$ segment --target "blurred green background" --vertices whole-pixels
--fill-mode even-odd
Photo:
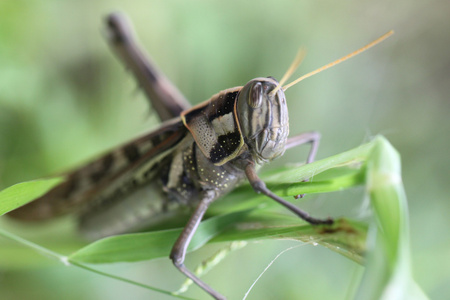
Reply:
[[[450,227],[448,192],[450,131],[449,112],[450,21],[448,1],[287,1],[181,1],[55,1],[0,1],[0,187],[48,175],[77,165],[95,155],[154,128],[158,121],[131,77],[113,56],[102,36],[102,21],[108,12],[119,10],[126,12],[135,25],[141,41],[158,65],[193,103],[201,102],[222,89],[245,84],[251,78],[270,75],[280,79],[300,46],[308,48],[308,55],[297,74],[302,74],[349,53],[391,29],[397,31],[394,36],[375,48],[339,66],[307,80],[287,92],[290,115],[291,134],[316,129],[323,134],[318,159],[355,147],[377,134],[384,134],[402,155],[404,181],[410,205],[412,255],[415,277],[419,284],[432,299],[440,299],[450,294],[450,241],[447,231]],[[279,258],[257,284],[248,299],[346,299],[354,288],[362,268],[342,257],[323,248],[306,245],[288,252]],[[50,264],[44,268],[26,268],[27,263],[0,266],[0,299],[166,299],[170,298],[73,268],[65,268],[58,264]],[[279,252],[295,244],[288,241],[267,241],[252,244],[234,253],[223,263],[206,276],[205,280],[231,299],[240,299],[257,276]],[[169,290],[176,290],[184,279],[166,258],[148,263],[111,265],[98,268]],[[309,211],[325,215],[359,218],[366,212],[361,190],[307,197],[302,206]],[[273,165],[304,161],[304,150],[288,152]],[[187,257],[189,266],[214,252],[216,247],[208,246]],[[204,294],[195,287],[188,295],[204,299]],[[2,226],[13,228],[19,225],[2,219]],[[24,261],[35,255],[25,251]]]

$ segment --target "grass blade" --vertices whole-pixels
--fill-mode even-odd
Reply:
[[[130,262],[146,260],[162,257],[168,257],[172,247],[183,229],[172,229],[153,232],[148,232],[115,236],[102,239],[91,244],[77,251],[69,256],[69,260],[87,263],[101,263],[124,262]],[[201,223],[192,240],[187,251],[192,251],[204,245],[212,238],[221,232],[231,224],[240,219],[251,211],[250,210],[232,213],[211,218]]]
[[[44,179],[31,181],[27,182],[19,183],[10,187],[0,191],[0,215],[4,215],[10,211],[22,206],[44,194],[53,187],[59,183],[64,179],[57,176],[57,178]]]
[[[365,273],[360,286],[354,299],[381,299],[385,300],[418,299],[427,299],[416,285],[412,276],[409,239],[409,223],[406,197],[402,183],[401,174],[400,156],[387,140],[379,136],[375,141],[375,145],[368,161],[367,172],[367,189],[375,215],[375,220],[368,242],[374,244],[368,256]]]

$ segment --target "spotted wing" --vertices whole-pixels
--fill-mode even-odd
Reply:
[[[128,143],[104,155],[98,159],[66,175],[66,180],[53,188],[41,197],[9,213],[11,217],[24,220],[43,220],[78,210],[79,208],[100,197],[107,197],[125,189],[130,188],[141,181],[149,180],[159,162],[171,152],[186,135],[187,130],[179,118],[164,123],[160,128],[142,137]]]

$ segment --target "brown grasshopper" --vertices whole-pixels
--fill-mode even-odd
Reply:
[[[286,149],[307,143],[312,144],[306,163],[313,162],[316,153],[320,135],[316,132],[304,133],[289,139],[288,111],[284,91],[301,80],[362,52],[388,36],[391,32],[360,49],[334,62],[301,77],[288,85],[282,86],[301,61],[300,55],[279,83],[273,77],[252,79],[245,86],[227,89],[216,94],[201,104],[191,107],[188,102],[138,46],[130,24],[124,16],[112,13],[107,19],[107,29],[109,42],[120,58],[135,76],[163,123],[159,128],[108,153],[102,157],[68,174],[65,181],[34,201],[10,213],[13,218],[35,221],[48,219],[71,212],[77,212],[80,217],[80,230],[91,239],[140,230],[174,217],[179,212],[188,208],[194,208],[190,218],[172,249],[170,258],[178,269],[213,297],[219,299],[226,299],[185,267],[184,262],[187,248],[208,207],[211,203],[232,190],[246,178],[257,193],[263,193],[311,224],[333,224],[333,219],[317,219],[270,191],[256,173],[255,167],[271,161],[284,153]]]

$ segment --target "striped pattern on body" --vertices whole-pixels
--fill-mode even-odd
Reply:
[[[239,127],[239,123],[235,111],[235,106],[239,92],[242,87],[235,87],[223,91],[211,97],[211,99],[181,113],[181,117],[185,125],[193,136],[202,153],[216,165],[222,165],[239,155],[244,145],[244,140]]]
[[[11,217],[24,220],[41,220],[79,210],[85,205],[92,206],[99,199],[111,198],[125,193],[136,186],[143,184],[151,177],[153,169],[157,163],[165,156],[184,138],[187,131],[179,118],[165,123],[158,129],[153,132],[116,149],[104,155],[98,159],[71,173],[65,174],[66,180],[32,202],[9,213]]]

